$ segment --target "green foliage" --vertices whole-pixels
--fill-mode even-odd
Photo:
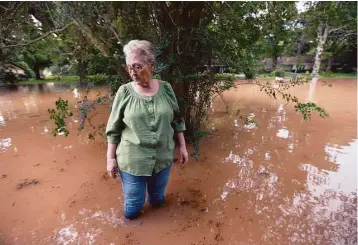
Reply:
[[[129,79],[124,67],[123,45],[133,39],[146,39],[155,44],[157,53],[154,77],[170,82],[175,90],[188,129],[186,134],[194,144],[195,152],[199,150],[199,140],[206,134],[202,132],[202,126],[207,117],[207,109],[213,97],[217,95],[221,97],[223,92],[233,87],[234,76],[213,74],[210,70],[211,65],[224,65],[229,67],[232,73],[244,73],[247,79],[253,79],[257,74],[259,61],[262,57],[271,56],[274,60],[288,50],[293,50],[297,40],[302,38],[302,30],[297,32],[293,23],[297,15],[294,2],[163,2],[26,2],[22,4],[7,2],[0,6],[17,10],[10,13],[12,18],[0,25],[0,38],[0,44],[4,47],[0,53],[0,61],[15,57],[17,61],[25,61],[39,78],[39,71],[53,63],[56,74],[61,77],[73,74],[78,75],[82,84],[86,83],[89,89],[96,83],[108,84],[109,94],[99,95],[93,102],[85,96],[79,103],[82,129],[87,122],[89,128],[96,131],[103,130],[93,126],[91,120],[97,104],[110,103],[119,87]],[[281,96],[294,103],[299,103],[284,92],[265,84],[258,84],[274,98]],[[67,114],[56,112],[57,118],[52,117],[61,123],[57,126],[62,129]],[[41,22],[41,28],[33,21],[31,15]],[[290,41],[290,37],[297,34],[294,43]],[[99,134],[91,132],[90,139]],[[18,45],[12,50],[9,45]],[[299,83],[294,81],[294,85]]]
[[[73,113],[69,111],[68,106],[68,101],[66,100],[61,99],[61,97],[55,102],[56,106],[56,110],[54,109],[48,109],[48,111],[50,115],[50,119],[54,120],[55,122],[56,127],[52,132],[52,133],[54,137],[58,135],[59,134],[64,134],[64,136],[68,136],[69,132],[66,127],[66,119],[69,117],[73,116]]]
[[[105,74],[97,74],[90,76],[86,78],[86,82],[95,84],[96,83],[105,83],[109,80],[109,76]]]
[[[263,40],[260,44],[264,55],[272,58],[273,62],[274,70],[276,67],[276,63],[277,57],[281,56],[285,49],[288,43],[290,43],[292,33],[294,32],[293,27],[294,21],[297,15],[297,10],[295,6],[295,2],[281,1],[283,2],[275,1],[269,1],[265,2],[261,2],[265,11],[261,18]]]
[[[87,58],[88,62],[88,72],[90,75],[99,74],[116,74],[116,67],[113,62],[117,61],[112,57],[105,57],[101,54],[97,52],[92,52],[92,54],[90,53]]]
[[[234,82],[235,77],[226,75],[216,75],[209,72],[205,72],[200,74],[194,75],[192,74],[185,77],[184,79],[188,84],[188,92],[185,97],[178,98],[178,102],[184,109],[184,116],[187,126],[187,131],[191,133],[187,134],[189,141],[193,144],[194,150],[193,155],[198,156],[199,152],[199,148],[200,140],[203,136],[202,126],[206,121],[208,116],[207,111],[210,103],[214,95],[221,95],[225,91],[233,87],[234,85],[233,80]]]
[[[25,73],[30,77],[28,78],[32,78],[35,77],[35,73],[29,66],[25,61],[20,61],[16,62],[12,62],[15,64],[24,69]]]
[[[113,102],[113,98],[121,85],[124,84],[120,76],[108,76],[101,74],[99,74],[95,76],[89,76],[87,79],[87,85],[86,94],[77,102],[79,106],[80,118],[80,125],[78,129],[80,132],[84,129],[86,124],[91,131],[88,135],[90,139],[94,140],[96,137],[98,135],[105,138],[105,124],[103,123],[97,126],[92,123],[92,119],[97,115],[96,110],[96,105],[103,104],[110,104]],[[103,95],[100,93],[98,93],[95,100],[89,100],[87,96],[91,88],[96,83],[105,83],[109,88],[109,92]]]
[[[300,112],[305,120],[310,119],[311,119],[311,116],[312,112],[316,112],[320,114],[318,115],[323,118],[327,118],[328,116],[328,115],[324,109],[318,106],[314,103],[313,102],[310,102],[306,103],[299,103],[296,105],[295,106],[296,111]]]
[[[105,131],[106,127],[106,125],[107,124],[103,123],[99,125],[98,126],[93,128],[95,130],[89,133],[88,134],[88,139],[93,140],[95,140],[97,136],[99,136],[103,139],[107,138],[106,137]]]
[[[274,87],[270,81],[264,83],[258,81],[254,82],[259,86],[261,91],[263,91],[272,98],[277,99],[282,99],[287,101],[288,104],[290,102],[295,104],[295,108],[297,112],[300,112],[305,120],[310,119],[312,112],[317,112],[320,117],[324,118],[328,117],[328,113],[322,108],[318,106],[313,102],[303,103],[299,102],[298,98],[286,92],[289,89],[293,87],[302,85],[309,82],[310,80],[306,78],[299,77],[295,79],[291,79],[289,82],[277,84],[279,85]]]
[[[301,17],[306,24],[304,29],[305,35],[317,41],[316,53],[312,50],[316,55],[314,75],[318,75],[321,59],[328,59],[326,68],[330,69],[330,65],[332,61],[333,57],[346,60],[346,62],[352,67],[347,70],[353,71],[352,66],[357,66],[356,56],[357,50],[357,2],[328,2],[317,1],[313,2],[308,2],[308,11],[304,12]]]
[[[271,73],[276,77],[283,77],[281,78],[285,77],[285,70],[281,67],[279,67],[274,71]]]
[[[253,2],[226,2],[223,4],[215,4],[215,17],[212,23],[209,24],[205,37],[207,40],[207,47],[211,47],[213,57],[219,62],[223,64],[228,65],[233,73],[244,73],[248,79],[253,79],[257,71],[257,61],[259,57],[259,51],[255,45],[255,43],[259,41],[261,35],[259,27],[261,24],[258,14],[262,9],[262,6]]]

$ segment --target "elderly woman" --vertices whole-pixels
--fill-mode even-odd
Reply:
[[[135,219],[140,215],[146,196],[146,189],[148,193],[148,203],[153,207],[160,207],[164,202],[164,195],[173,161],[175,144],[173,138],[174,131],[176,132],[180,145],[181,163],[187,163],[188,157],[184,136],[185,124],[179,113],[179,109],[176,97],[171,86],[168,82],[161,81],[151,78],[155,67],[155,49],[150,42],[142,40],[133,40],[124,46],[123,50],[126,58],[127,70],[133,81],[124,85],[119,88],[115,97],[106,130],[108,140],[107,159],[107,172],[114,179],[118,170],[121,177],[124,196],[124,216],[128,219]]]

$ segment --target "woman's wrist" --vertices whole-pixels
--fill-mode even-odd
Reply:
[[[180,148],[185,149],[186,149],[186,144],[183,132],[178,132],[177,135],[179,143]]]

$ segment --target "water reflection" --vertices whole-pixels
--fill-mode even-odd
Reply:
[[[77,88],[74,88],[72,91],[74,95],[74,98],[77,99],[80,97],[80,94]]]
[[[0,111],[0,126],[5,126],[5,121],[3,116]]]
[[[9,125],[9,122],[19,118],[27,120],[28,118],[32,122],[40,122],[49,121],[46,109],[55,107],[54,102],[60,97],[67,99],[72,99],[67,95],[72,95],[69,93],[72,89],[73,98],[78,99],[81,95],[80,89],[78,84],[69,84],[48,83],[44,84],[22,85],[16,85],[0,86],[0,127]],[[43,129],[37,129],[37,125],[34,125],[30,127],[31,132],[40,131],[42,135],[49,132],[48,125],[40,126],[45,128]],[[46,119],[38,120],[37,119],[42,116],[46,116]],[[71,118],[77,124],[77,119]]]
[[[42,93],[40,94],[48,93],[61,92],[66,91],[69,89],[74,88],[78,86],[78,84],[69,84],[51,83],[47,83],[45,84],[36,84],[20,85],[4,86],[0,86],[0,95],[5,95],[9,93],[15,92],[19,92],[26,94],[35,94]]]
[[[287,139],[289,135],[289,131],[287,129],[283,128],[284,129],[279,129],[276,135],[278,137],[282,138]]]
[[[245,127],[231,128],[225,128],[225,119],[213,120],[220,133],[220,138],[230,150],[224,158],[225,163],[237,165],[237,170],[224,183],[214,203],[222,202],[222,210],[238,203],[243,203],[241,213],[250,214],[258,220],[257,227],[263,227],[260,234],[262,239],[251,241],[258,241],[265,244],[357,244],[357,157],[356,120],[353,114],[345,114],[340,110],[335,110],[336,114],[331,113],[332,120],[342,122],[338,125],[330,125],[334,122],[329,120],[323,121],[313,119],[303,123],[301,116],[287,110],[285,105],[279,103],[271,107],[265,105],[264,109],[260,106],[252,108],[248,112],[253,114],[260,127],[254,130],[256,134],[245,134]],[[319,96],[320,91],[316,89],[317,81],[313,81],[305,94],[309,93],[309,99],[313,101],[313,95]],[[335,104],[321,105],[329,111],[334,107],[340,108],[345,101],[335,100]],[[231,224],[238,224],[243,223],[241,219],[230,214],[228,218]],[[342,86],[341,91],[335,92],[344,94],[348,89]],[[346,130],[331,130],[344,125]],[[245,97],[247,104],[255,103]],[[246,193],[250,196],[245,199],[241,193]],[[354,97],[355,91],[351,91],[349,95]],[[233,103],[232,112],[236,109]]]
[[[25,97],[24,96],[23,101],[26,111],[26,113],[29,114],[31,112],[38,112],[38,104],[36,98],[36,96],[35,95],[31,95],[27,97]]]
[[[348,125],[346,130],[331,130],[356,121],[345,117],[352,114],[331,114],[332,120],[321,121],[317,120],[302,123],[296,113],[281,102],[264,101],[257,93],[257,89],[249,88],[239,96],[235,94],[232,107],[233,112],[243,105],[248,108],[243,113],[256,121],[260,126],[251,125],[245,126],[237,116],[228,114],[215,103],[210,105],[213,115],[208,127],[212,129],[214,135],[205,140],[201,149],[208,160],[203,160],[200,164],[211,167],[220,164],[214,178],[205,179],[201,169],[197,176],[198,182],[203,187],[202,192],[207,191],[207,184],[215,183],[208,196],[205,212],[201,211],[198,216],[204,220],[208,217],[213,220],[223,222],[222,229],[227,244],[261,244],[356,244],[356,221],[357,190],[356,186],[357,158],[357,145],[355,125]],[[53,129],[47,124],[39,124],[45,117],[37,121],[35,115],[47,115],[48,104],[44,104],[45,98],[52,103],[59,94],[46,97],[47,93],[66,91],[67,98],[72,99],[80,96],[80,90],[69,86],[60,89],[55,83],[40,87],[18,87],[15,93],[8,91],[0,97],[0,134],[13,125],[10,121],[16,116],[22,120],[16,120],[17,128],[31,137],[37,133],[48,134]],[[76,147],[77,143],[84,144],[89,141],[87,134],[71,136],[62,141],[49,141],[53,153],[57,151],[70,156],[89,153],[79,151]],[[9,135],[0,135],[0,152],[8,151],[12,146],[17,153],[17,145],[21,152],[29,141],[20,143],[18,139]],[[79,120],[72,117],[67,125],[75,127]],[[249,238],[241,243],[243,231]],[[22,121],[23,117],[30,117],[31,123]],[[243,102],[235,102],[236,97],[243,98]],[[213,143],[214,147],[206,147],[207,142]],[[327,110],[334,106],[329,104]],[[315,94],[319,95],[318,88]],[[306,89],[303,94],[307,95]]]
[[[0,150],[1,152],[5,152],[12,144],[12,139],[9,137],[7,138],[0,139]]]
[[[339,167],[338,171],[328,171],[329,180],[327,188],[328,188],[340,191],[347,195],[357,192],[356,184],[357,178],[357,150],[358,144],[357,138],[345,146],[331,145],[329,144],[325,145],[324,149],[326,153],[326,159],[331,162],[337,164]]]
[[[30,84],[24,85],[18,84],[12,85],[0,86],[0,95],[6,95],[10,93],[16,92],[20,92],[26,94],[44,94],[55,93],[59,92],[72,91],[75,97],[80,95],[80,89],[82,88],[86,88],[86,84],[74,83],[61,83],[55,82],[57,83],[50,82],[52,83],[38,84]],[[98,87],[103,87],[106,85],[98,85],[100,86],[95,86]]]

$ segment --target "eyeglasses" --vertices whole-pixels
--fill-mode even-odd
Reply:
[[[126,67],[128,72],[133,72],[131,71],[140,72],[143,70],[143,66],[141,64],[135,63],[136,64],[128,65]]]

